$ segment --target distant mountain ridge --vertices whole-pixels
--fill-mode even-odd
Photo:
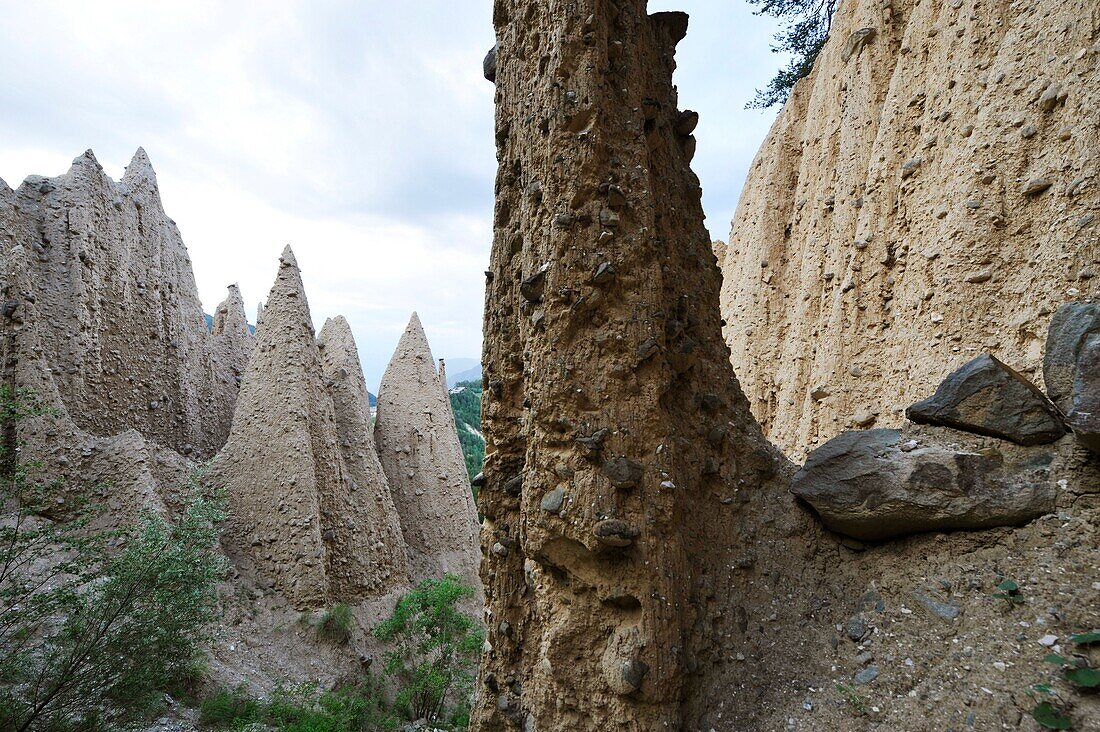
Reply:
[[[482,377],[482,368],[480,362],[474,359],[451,359],[446,361],[448,368],[448,387],[451,388],[463,382],[473,381],[480,382]]]

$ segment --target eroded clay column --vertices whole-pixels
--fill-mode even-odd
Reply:
[[[687,728],[705,712],[712,622],[724,611],[730,592],[730,549],[738,543],[740,497],[772,475],[777,459],[763,441],[733,376],[719,321],[719,274],[702,217],[699,181],[689,168],[697,114],[679,110],[672,78],[674,45],[686,34],[687,16],[681,13],[646,14],[645,0],[498,1],[495,6],[498,170],[494,244],[487,285],[484,364],[487,389],[483,411],[488,453],[481,499],[489,637],[474,725],[479,729],[659,730]]]

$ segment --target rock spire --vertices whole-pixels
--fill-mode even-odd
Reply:
[[[480,498],[490,649],[482,663],[476,729],[708,729],[707,716],[726,695],[714,674],[729,653],[712,640],[733,595],[730,559],[751,541],[738,531],[745,500],[785,467],[755,425],[733,374],[718,315],[720,277],[701,210],[699,181],[690,169],[697,114],[680,109],[672,80],[674,48],[687,32],[685,13],[647,13],[645,0],[581,1],[567,14],[549,0],[534,0],[515,13],[508,4],[497,4],[496,128],[498,168],[494,239],[486,294],[484,427],[487,453]]]
[[[342,315],[325,321],[318,339],[325,383],[333,402],[341,451],[349,489],[345,506],[337,514],[349,518],[343,524],[344,537],[336,537],[349,547],[359,547],[367,553],[358,564],[348,568],[366,573],[373,591],[387,590],[407,584],[409,578],[408,563],[398,513],[394,505],[389,486],[375,448],[367,391],[356,345],[350,326]],[[352,531],[360,532],[362,536],[351,536]],[[351,583],[354,579],[348,576],[344,581]]]
[[[217,390],[228,397],[215,401],[211,406],[215,413],[212,438],[215,444],[224,444],[228,436],[239,387],[253,349],[255,340],[244,310],[244,303],[237,283],[229,286],[227,296],[217,307],[213,316],[212,331],[208,344],[208,358]]]
[[[210,367],[210,342],[189,258],[174,222],[164,213],[155,174],[146,154],[139,148],[120,182],[110,180],[90,150],[75,159],[68,173],[52,178],[31,175],[15,192],[4,185],[0,205],[0,250],[22,245],[26,253],[30,291],[40,313],[49,313],[41,325],[40,349],[62,400],[78,426],[91,434],[108,436],[130,429],[183,454],[208,457],[221,447],[235,395],[235,384],[221,382],[219,369]],[[227,369],[244,368],[243,362],[222,363]]]
[[[392,537],[392,515],[385,515],[385,484],[372,469],[362,407],[354,402],[359,398],[353,342],[334,324],[322,343],[332,345],[330,385],[326,387],[325,372],[296,260],[288,245],[281,257],[278,275],[267,300],[254,352],[243,380],[228,442],[214,465],[213,483],[228,486],[231,514],[228,540],[237,559],[248,560],[299,608],[315,608],[336,600],[354,599],[405,581],[399,548],[384,543]]]
[[[379,456],[389,482],[409,553],[413,583],[453,572],[478,589],[477,516],[451,407],[418,316],[414,312],[384,375],[378,392],[375,437]]]

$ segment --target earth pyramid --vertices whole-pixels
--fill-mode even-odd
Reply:
[[[454,573],[474,587],[479,587],[477,539],[478,523],[470,485],[447,392],[441,380],[419,317],[414,312],[383,377],[378,394],[375,436],[379,457],[390,484],[409,554],[410,572],[414,582]]]
[[[238,561],[251,561],[259,575],[282,591],[292,603],[301,608],[319,607],[332,601],[354,600],[405,581],[403,547],[392,539],[392,514],[386,513],[385,483],[367,456],[365,401],[354,343],[343,326],[334,323],[322,338],[331,372],[328,379],[314,332],[298,266],[289,246],[281,256],[278,276],[267,300],[252,359],[244,377],[228,441],[215,465],[213,479],[229,491],[231,521],[227,531],[231,552]]]

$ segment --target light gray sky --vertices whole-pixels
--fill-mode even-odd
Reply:
[[[0,177],[15,187],[29,174],[59,175],[88,147],[116,180],[137,147],[144,145],[157,172],[166,211],[178,224],[191,255],[202,301],[209,313],[224,296],[226,285],[239,281],[252,319],[255,304],[267,297],[283,245],[292,244],[301,267],[316,328],[329,316],[343,313],[353,325],[369,387],[374,390],[412,310],[418,310],[437,358],[480,357],[484,277],[490,247],[494,159],[492,85],[481,78],[481,60],[493,41],[490,0],[190,0],[181,3],[140,0],[0,0]],[[744,0],[650,0],[650,10],[686,10],[692,16],[689,34],[679,47],[677,76],[681,106],[701,113],[695,169],[702,180],[711,235],[725,240],[746,171],[774,115],[742,109],[755,88],[765,85],[783,59],[769,52],[774,23],[753,16]]]

